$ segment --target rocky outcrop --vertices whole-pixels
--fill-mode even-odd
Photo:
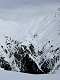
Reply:
[[[16,40],[12,40],[10,37],[10,40],[7,36],[6,38],[6,43],[5,41],[6,47],[3,46],[5,45],[2,45],[0,46],[2,50],[3,55],[0,55],[1,56],[0,59],[0,67],[3,68],[4,68],[4,70],[19,71],[20,72],[34,74],[47,74],[53,70],[55,65],[56,63],[57,65],[57,63],[60,59],[60,49],[58,46],[55,50],[53,47],[54,47],[50,42],[49,40],[46,44],[45,43],[41,50],[38,49],[38,51],[35,51],[35,48],[33,44],[32,43],[28,43],[28,45],[25,45],[22,41],[20,44],[20,42]]]
[[[5,70],[11,71],[12,69],[10,65],[7,61],[6,62],[2,56],[0,59],[0,67],[4,69]]]

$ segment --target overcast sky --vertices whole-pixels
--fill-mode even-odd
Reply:
[[[57,6],[60,2],[60,0],[0,0],[0,8],[18,8],[22,6],[28,6],[26,5],[31,6],[38,6],[43,5],[43,6],[47,4],[57,4]]]

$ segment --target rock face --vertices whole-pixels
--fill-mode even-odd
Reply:
[[[21,71],[25,73],[38,74],[43,74],[43,72],[39,70],[39,69],[36,63],[30,58],[29,59],[29,55],[27,53],[26,55],[22,60],[22,64]]]
[[[11,71],[12,69],[9,63],[2,58],[4,57],[1,57],[0,60],[0,67],[4,69],[5,70]]]
[[[60,48],[58,47],[54,49],[53,47],[54,47],[52,44],[51,45],[49,40],[46,44],[45,43],[40,51],[39,48],[36,52],[34,45],[32,43],[28,43],[28,45],[24,44],[24,42],[20,43],[20,42],[16,40],[12,40],[11,38],[6,37],[5,48],[4,45],[0,45],[1,50],[0,53],[1,51],[0,56],[0,67],[4,69],[5,70],[15,71],[20,72],[34,74],[47,74],[57,67],[56,65],[60,60]]]
[[[52,59],[48,60],[50,59],[47,60],[42,64],[41,68],[44,72],[46,75],[48,73],[53,69],[54,65],[54,60]]]

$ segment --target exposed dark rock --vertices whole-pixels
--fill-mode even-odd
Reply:
[[[43,54],[43,51],[39,51],[38,49],[38,55],[39,55]]]
[[[29,48],[31,52],[31,54],[35,55],[33,54],[35,54],[35,50],[33,44],[30,44]]]
[[[5,59],[1,57],[0,60],[0,64],[1,68],[4,68],[4,70],[12,70],[12,69],[8,62],[4,60]]]
[[[6,43],[5,47],[6,45],[5,49],[3,45],[1,45],[1,47],[3,51],[3,54],[4,52],[6,56],[7,55],[9,59],[13,57],[13,65],[12,69],[10,65],[11,63],[12,65],[12,61],[10,64],[7,60],[6,62],[5,59],[2,57],[0,57],[0,67],[5,69],[6,70],[10,70],[20,71],[24,73],[37,74],[46,74],[50,72],[52,69],[53,71],[53,67],[56,65],[54,64],[58,62],[60,58],[60,53],[59,55],[60,51],[60,49],[58,46],[54,51],[53,47],[54,47],[51,43],[51,41],[46,42],[46,45],[45,43],[40,51],[38,47],[38,51],[36,51],[34,46],[31,42],[31,44],[29,43],[28,45],[30,46],[28,46],[24,44],[18,43],[20,42],[16,40],[12,40],[10,37],[9,40],[7,36],[5,37],[6,39],[5,45]],[[48,52],[54,56],[51,58],[50,55],[47,59],[47,56],[45,54],[49,55],[46,53],[48,53]],[[38,65],[36,63],[34,60],[35,58],[38,63]],[[40,70],[38,67],[39,64],[40,68]],[[32,58],[29,56],[30,54],[32,57]],[[17,70],[16,69],[17,66]]]
[[[29,55],[27,53],[26,56],[22,59],[21,64],[22,65],[21,68],[21,72],[34,74],[43,74],[43,72],[39,70],[39,69],[36,63],[30,58],[29,59]]]
[[[4,50],[6,54],[8,53],[6,49]]]
[[[15,51],[14,57],[19,61],[20,61],[21,57],[21,55],[16,53]]]
[[[42,65],[41,68],[46,75],[48,73],[53,69],[54,65],[54,60],[53,59],[49,60],[50,59],[46,60]]]

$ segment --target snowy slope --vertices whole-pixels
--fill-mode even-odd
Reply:
[[[60,72],[56,73],[58,74],[52,74],[54,75],[51,74],[47,75],[49,74],[45,75],[47,74],[41,75],[42,74],[38,75],[35,75],[22,73],[17,72],[19,73],[15,72],[10,72],[4,71],[0,71],[0,76],[1,80],[59,80],[60,78]]]
[[[32,25],[33,27],[32,31],[29,27],[28,30],[28,31],[24,33],[26,34],[22,36],[24,37],[22,41],[18,40],[18,38],[14,35],[16,35],[18,31],[16,31],[16,30],[19,25],[16,24],[18,23],[14,23],[13,21],[13,23],[8,21],[8,22],[5,21],[3,25],[2,22],[3,21],[0,21],[1,25],[2,28],[4,25],[5,24],[6,24],[4,29],[1,28],[1,32],[0,33],[4,33],[2,34],[0,34],[0,67],[6,70],[16,71],[21,72],[32,73],[36,74],[35,73],[41,74],[42,72],[42,74],[55,72],[55,70],[59,68],[58,66],[60,66],[60,31],[59,33],[60,29],[60,12],[59,8],[54,14],[55,15],[49,15],[43,18],[41,22],[40,23],[40,19],[38,19],[37,23],[35,23]],[[11,32],[11,27],[8,27],[9,24],[9,26],[13,25],[12,31]],[[21,29],[20,31],[21,35],[24,31],[23,29],[21,34],[21,32]],[[38,25],[39,24],[41,25]]]
[[[35,41],[32,42],[34,43],[36,41],[37,45],[40,46],[42,42],[44,44],[45,43],[47,43],[45,42],[49,40],[54,42],[54,46],[57,42],[57,45],[60,45],[60,37],[59,33],[60,29],[60,14],[59,16],[60,12],[58,11],[54,12],[57,14],[54,14],[54,16],[52,15],[49,16],[44,19],[43,20],[40,25],[39,28],[37,25],[37,30],[35,32],[32,36],[33,38],[33,35],[36,35],[36,39],[34,39]],[[40,27],[41,25],[43,29],[40,31]],[[55,15],[56,15],[57,16],[55,16]],[[34,31],[33,30],[33,32],[34,32]]]

